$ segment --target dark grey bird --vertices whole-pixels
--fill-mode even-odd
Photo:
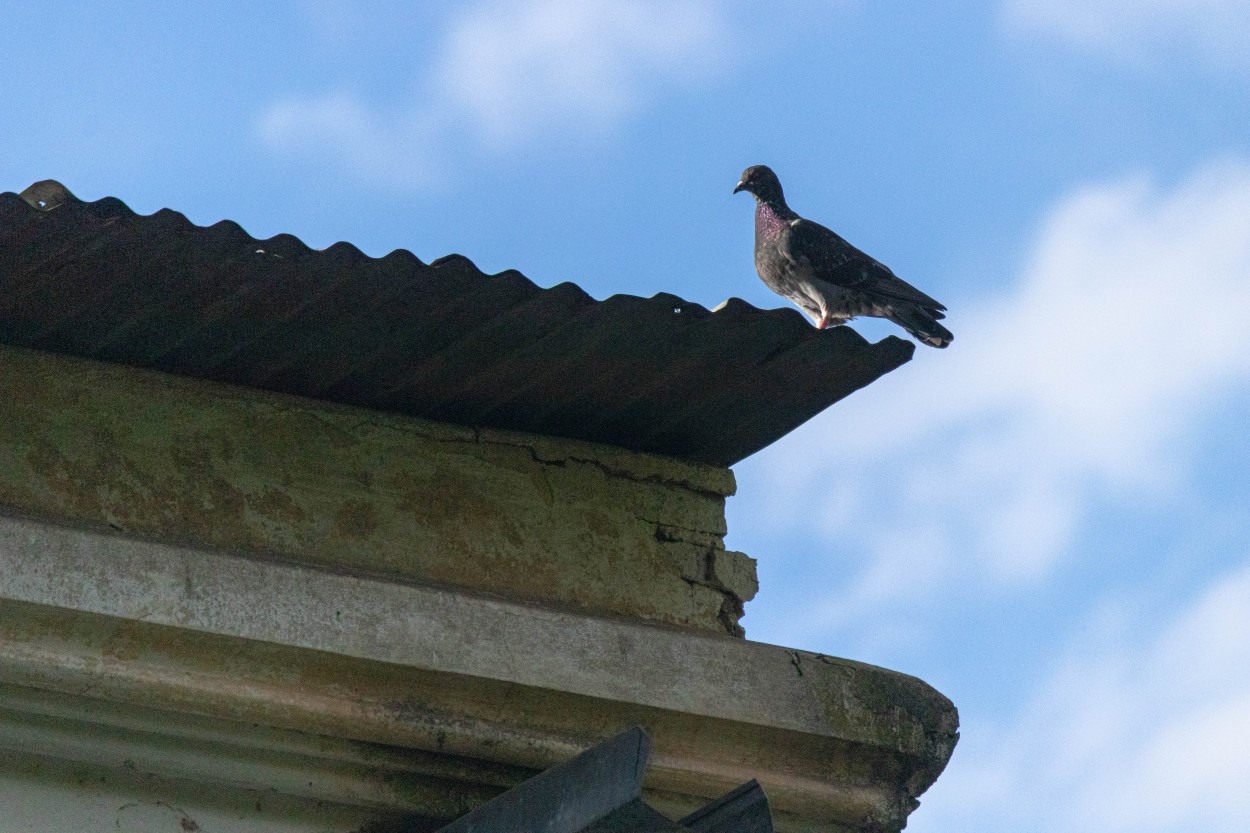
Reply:
[[[944,318],[945,306],[894,275],[890,269],[863,252],[826,227],[799,216],[787,206],[778,177],[768,166],[757,165],[746,168],[733,192],[747,191],[756,198],[754,262],[760,278],[770,289],[798,305],[820,329],[840,325],[858,316],[882,317],[896,323],[922,343],[944,349],[954,337],[938,320]]]

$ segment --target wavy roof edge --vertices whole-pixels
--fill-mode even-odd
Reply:
[[[598,301],[570,282],[543,289],[514,269],[485,275],[467,257],[451,254],[427,264],[403,248],[374,259],[346,241],[317,251],[289,233],[256,239],[230,219],[201,227],[171,208],[140,216],[115,196],[85,203],[55,180],[43,180],[18,193],[0,193],[0,342],[450,422],[573,438],[726,466],[760,450],[835,402],[912,358],[914,343],[891,336],[872,345],[847,326],[816,331],[795,310],[762,310],[733,297],[713,310],[664,292],[649,298],[620,294]]]

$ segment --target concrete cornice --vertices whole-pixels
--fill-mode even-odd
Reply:
[[[782,830],[896,830],[944,765],[956,739],[957,717],[951,702],[919,680],[872,666],[732,638],[523,603],[481,594],[245,557],[0,515],[0,672],[7,683],[365,743],[458,762],[458,776],[437,778],[463,787],[467,804],[516,780],[510,772],[547,767],[632,723],[644,725],[655,741],[648,786],[656,805],[679,814],[754,776],[764,784]]]

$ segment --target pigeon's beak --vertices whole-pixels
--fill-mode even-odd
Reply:
[[[745,180],[738,182],[732,193],[735,194],[745,189]]]

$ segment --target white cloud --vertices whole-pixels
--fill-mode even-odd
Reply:
[[[462,9],[442,36],[408,103],[389,109],[367,103],[357,94],[342,90],[310,98],[274,102],[259,120],[260,137],[273,149],[340,157],[342,163],[373,178],[408,184],[428,180],[464,147],[502,151],[522,144],[565,135],[580,137],[604,133],[639,111],[664,88],[686,86],[714,71],[728,41],[727,24],[711,0],[528,0],[519,3],[490,0]]]
[[[1012,732],[970,739],[956,754],[963,756],[917,819],[917,829],[999,829],[1103,833],[1201,830],[1216,833],[1241,833],[1250,814],[1250,792],[1245,785],[1245,773],[1250,770],[1250,567],[1222,577],[1172,616],[1151,610],[1106,609],[1086,625]]]
[[[493,143],[508,144],[553,124],[603,127],[637,111],[644,103],[650,88],[667,82],[682,83],[707,71],[715,62],[715,47],[725,42],[724,24],[709,4],[686,2],[616,2],[612,0],[544,0],[522,4],[492,4],[469,11],[453,29],[438,60],[435,78],[447,101]]]
[[[1218,66],[1250,69],[1250,56],[1245,46],[1250,40],[1250,4],[1243,0],[1004,0],[1003,19],[1011,31],[1018,33],[1034,33],[1058,39],[1087,50],[1109,54],[1120,59],[1160,63],[1160,59],[1177,54],[1194,54]]]
[[[1072,551],[1092,506],[1101,502],[1164,499],[1188,482],[1188,439],[1212,403],[1250,380],[1250,223],[1250,166],[1231,162],[1209,166],[1169,191],[1139,177],[1080,190],[1057,205],[1043,225],[1020,279],[1004,297],[955,306],[950,319],[957,341],[942,354],[919,346],[917,360],[805,426],[757,463],[767,484],[750,487],[773,496],[767,513],[746,522],[783,531],[806,519],[851,557],[861,556],[860,575],[844,593],[789,623],[796,635],[830,630],[861,617],[874,606],[938,598],[951,586],[988,588],[1040,581]]]
[[[313,99],[291,99],[272,103],[258,125],[262,139],[272,148],[303,153],[332,154],[369,181],[403,186],[436,183],[440,177],[440,168],[432,155],[430,139],[438,133],[440,126],[435,114],[413,110],[386,116],[372,110],[351,93],[341,90]]]

